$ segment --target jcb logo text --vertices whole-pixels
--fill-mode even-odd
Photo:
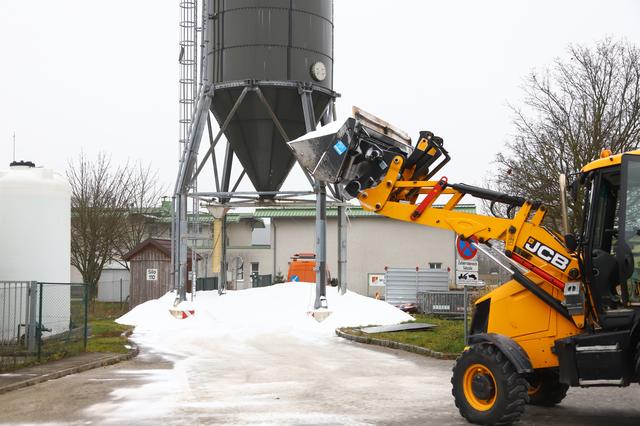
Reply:
[[[569,266],[570,260],[566,257],[560,254],[538,241],[532,238],[529,238],[524,246],[525,249],[563,271]]]

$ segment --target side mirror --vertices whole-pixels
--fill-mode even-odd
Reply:
[[[578,197],[579,183],[578,179],[576,179],[569,185],[570,195],[573,201],[577,202]]]
[[[578,247],[577,237],[573,234],[566,234],[564,237],[565,245],[570,252],[574,253]]]

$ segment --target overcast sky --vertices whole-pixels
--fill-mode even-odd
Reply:
[[[335,44],[334,89],[343,95],[338,102],[339,118],[345,118],[355,104],[408,131],[414,139],[420,129],[430,130],[443,137],[453,159],[443,171],[451,182],[481,183],[494,167],[492,161],[511,137],[513,118],[507,104],[521,104],[523,79],[534,68],[543,69],[557,57],[565,57],[568,43],[591,44],[605,37],[623,38],[640,45],[640,1],[515,1],[335,0]],[[64,171],[68,159],[76,157],[81,150],[92,156],[101,151],[110,153],[117,164],[129,159],[149,162],[160,171],[161,181],[172,189],[178,164],[177,85],[178,1],[126,0],[97,1],[85,0],[47,0],[15,1],[0,1],[0,44],[3,57],[0,70],[0,168],[5,168],[12,159],[12,132],[16,133],[16,158]],[[308,189],[300,172],[293,172],[283,189]],[[214,189],[210,175],[199,180],[200,189]],[[241,188],[252,189],[246,182]]]

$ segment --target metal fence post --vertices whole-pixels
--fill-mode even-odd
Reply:
[[[464,313],[463,317],[464,325],[464,337],[465,347],[468,343],[468,289],[467,285],[463,285],[463,295]]]
[[[37,359],[39,363],[41,360],[42,338],[42,327],[43,329],[42,321],[43,299],[43,283],[39,283],[38,299],[39,298],[38,318],[37,329]]]
[[[122,299],[123,293],[123,287],[122,278],[120,278],[120,309],[122,312],[123,308],[123,297]]]
[[[36,281],[31,281],[29,289],[29,308],[28,327],[28,331],[27,350],[30,352],[35,352],[36,348],[36,333],[37,327],[36,323],[37,317],[37,309],[38,287]]]
[[[86,350],[88,337],[88,304],[89,296],[88,298],[89,293],[88,288],[89,288],[88,284],[84,284],[84,293],[83,297],[84,307],[84,320],[83,347],[86,352]],[[121,285],[122,287],[122,283],[121,281]]]

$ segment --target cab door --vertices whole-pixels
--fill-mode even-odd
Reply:
[[[638,282],[640,277],[638,265],[636,265],[635,259],[640,259],[640,156],[631,154],[624,154],[622,160],[619,219],[618,218],[618,236],[616,250],[616,256],[619,270],[620,294],[623,305],[628,305],[630,301],[638,301]]]

